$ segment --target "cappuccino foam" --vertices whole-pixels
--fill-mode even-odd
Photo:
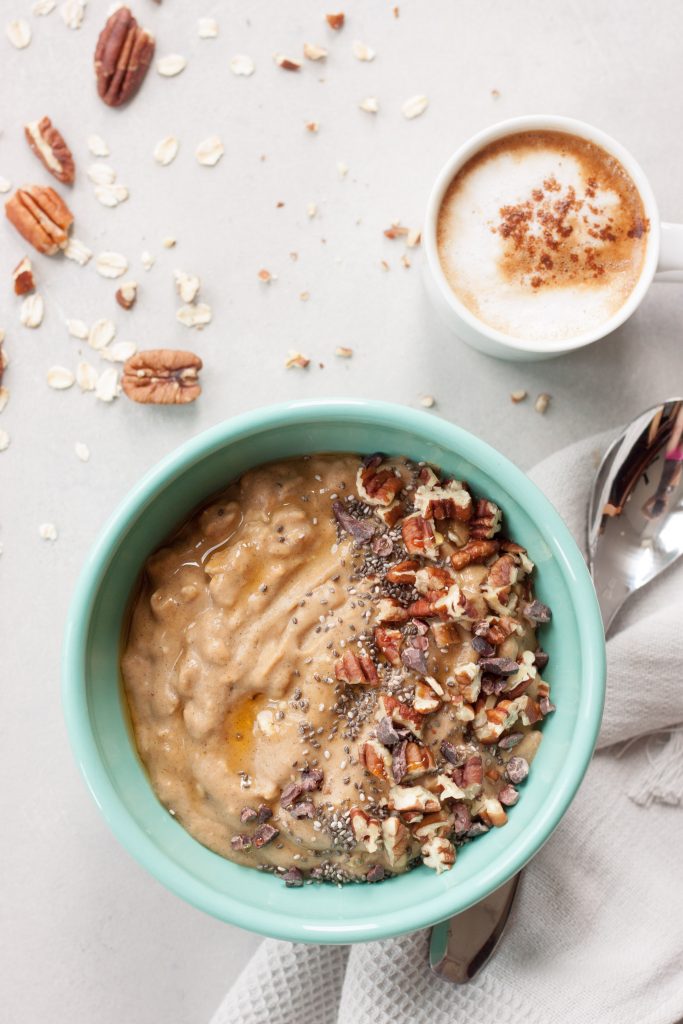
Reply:
[[[480,321],[508,335],[531,340],[564,340],[596,328],[613,316],[630,295],[640,276],[646,253],[648,224],[639,191],[621,163],[600,147],[577,136],[551,131],[530,131],[507,136],[483,148],[461,168],[447,190],[438,215],[437,242],[441,267],[454,293]]]

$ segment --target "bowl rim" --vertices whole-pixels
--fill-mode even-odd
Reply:
[[[576,794],[591,760],[601,720],[605,685],[605,644],[601,617],[593,585],[584,560],[570,532],[553,505],[523,471],[495,449],[462,428],[436,416],[393,403],[344,398],[294,401],[268,406],[226,420],[189,439],[153,466],[125,496],[100,532],[84,564],[69,607],[62,656],[62,703],[69,740],[84,781],[115,837],[150,874],[190,904],[226,922],[266,935],[295,942],[344,943],[376,940],[424,928],[466,909],[506,882],[532,858],[551,835]],[[362,419],[366,424],[426,433],[430,440],[492,473],[532,516],[548,541],[570,593],[588,669],[582,684],[581,733],[572,740],[572,762],[562,773],[542,809],[517,839],[515,858],[502,856],[470,882],[465,900],[459,886],[435,891],[433,897],[407,909],[398,905],[389,912],[369,911],[367,924],[331,919],[296,918],[272,907],[255,908],[197,879],[155,845],[145,830],[131,818],[102,761],[90,717],[86,664],[91,616],[101,587],[119,545],[154,495],[183,474],[193,463],[244,437],[285,425],[314,423],[322,417],[328,420]]]

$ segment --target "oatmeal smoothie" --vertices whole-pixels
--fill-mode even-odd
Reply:
[[[501,511],[491,500],[473,495],[465,484],[402,458],[329,454],[294,458],[251,470],[191,518],[147,563],[133,607],[122,657],[123,681],[138,750],[159,800],[198,841],[226,858],[278,874],[292,887],[309,879],[375,882],[422,862],[439,871],[452,867],[459,845],[506,822],[542,735],[535,726],[554,709],[541,674],[548,660],[536,640],[536,626],[550,620],[550,610],[534,598],[531,581],[533,566],[525,550],[504,535]]]

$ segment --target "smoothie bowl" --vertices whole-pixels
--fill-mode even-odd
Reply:
[[[427,414],[380,403],[329,401],[270,407],[219,425],[175,451],[143,479],[109,521],[83,572],[70,611],[64,650],[64,705],[71,742],[88,785],[117,838],[159,881],[196,906],[230,923],[291,941],[344,943],[384,938],[435,923],[481,900],[521,868],[548,838],[567,808],[587,769],[599,726],[604,692],[604,641],[597,604],[583,559],[558,514],[521,471],[469,433]]]

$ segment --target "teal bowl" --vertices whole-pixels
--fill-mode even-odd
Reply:
[[[327,400],[278,405],[229,420],[190,440],[149,472],[126,498],[105,527],[82,572],[69,613],[63,653],[63,701],[69,737],[85,780],[111,829],[128,851],[168,888],[197,907],[229,923],[284,940],[324,943],[346,943],[381,939],[426,927],[460,912],[485,897],[522,868],[553,832],[581,783],[594,748],[603,706],[605,665],[603,629],[592,583],[580,552],[557,512],[528,478],[498,452],[461,429],[429,414],[378,402]],[[527,548],[537,567],[536,594],[553,608],[553,623],[543,631],[543,643],[551,656],[548,676],[557,710],[543,725],[544,738],[520,800],[503,829],[494,829],[462,849],[453,870],[439,875],[423,867],[378,885],[312,885],[288,890],[278,878],[228,862],[199,844],[170,816],[154,795],[129,733],[119,678],[119,645],[124,611],[145,559],[201,501],[253,466],[287,456],[322,451],[367,452],[378,450],[433,462],[502,506],[510,534]]]

